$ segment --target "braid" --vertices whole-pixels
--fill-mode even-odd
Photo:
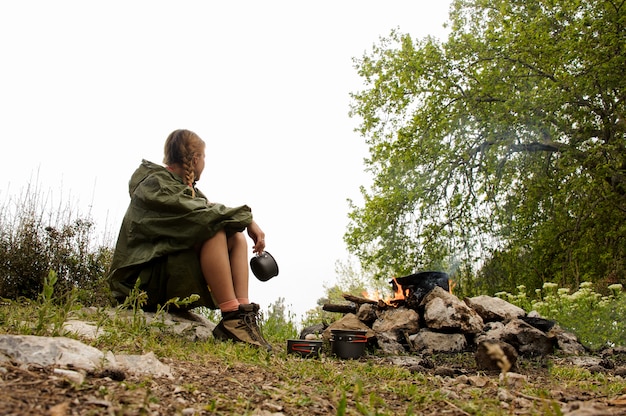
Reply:
[[[192,188],[192,196],[196,197],[193,185],[195,178],[193,158],[202,151],[205,145],[204,141],[195,133],[188,130],[180,129],[172,132],[167,139],[164,148],[164,163],[168,165],[177,164],[182,165],[184,172],[184,182]]]
[[[192,196],[196,197],[195,196],[195,190],[193,189],[193,185],[195,178],[195,174],[194,174],[192,161],[193,157],[193,153],[189,152],[187,148],[184,153],[182,165],[184,169],[184,182],[192,188]]]

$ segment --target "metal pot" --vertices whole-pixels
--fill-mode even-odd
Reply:
[[[264,282],[270,280],[272,277],[277,276],[279,271],[277,263],[273,256],[269,252],[265,251],[264,252],[253,257],[250,261],[250,266],[253,273],[257,279]]]
[[[336,329],[331,331],[331,346],[332,352],[340,358],[349,359],[360,358],[363,354],[367,343],[366,330],[344,330]]]
[[[307,358],[312,357],[319,356],[322,347],[323,341],[319,340],[290,339],[287,342],[287,352],[290,354],[294,354],[302,356]]]

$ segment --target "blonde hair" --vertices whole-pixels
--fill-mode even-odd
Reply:
[[[195,175],[194,171],[193,158],[201,155],[205,147],[205,142],[195,133],[189,130],[179,129],[170,133],[166,140],[164,147],[164,157],[163,162],[167,165],[179,164],[184,170],[184,175],[183,179],[185,183],[192,187],[192,192],[195,196],[193,189],[193,184],[195,180]]]

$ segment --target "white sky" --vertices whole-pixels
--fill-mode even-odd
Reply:
[[[418,39],[429,34],[442,38],[450,0],[323,1],[87,1],[9,0],[0,2],[0,137],[4,168],[0,191],[0,204],[20,192],[29,182],[91,215],[98,226],[115,237],[128,202],[127,180],[143,158],[161,164],[164,139],[174,128],[192,129],[207,142],[207,166],[198,187],[212,200],[232,206],[246,204],[252,207],[256,220],[266,233],[267,249],[279,261],[280,275],[264,284],[251,277],[251,299],[264,308],[281,296],[298,319],[324,295],[324,286],[335,282],[335,262],[349,258],[342,239],[348,223],[348,198],[360,201],[359,186],[370,183],[362,164],[367,148],[354,130],[359,121],[348,117],[349,94],[363,88],[352,62],[395,28]]]

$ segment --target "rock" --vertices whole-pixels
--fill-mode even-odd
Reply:
[[[385,310],[379,313],[378,317],[372,325],[372,329],[377,333],[384,332],[394,332],[402,335],[405,332],[412,334],[416,333],[419,329],[419,315],[415,310],[403,308],[394,308]]]
[[[158,313],[110,308],[104,312],[112,319],[118,319],[131,321],[135,318],[134,314],[141,314],[147,325],[151,325],[160,331],[184,337],[190,341],[204,341],[213,337],[212,332],[216,324],[199,314],[189,311],[178,310],[167,313],[163,312]],[[76,312],[73,315],[86,317],[86,320],[76,319],[70,319],[64,323],[63,329],[73,334],[82,339],[90,340],[94,340],[103,335],[105,335],[104,331],[95,324],[87,321],[96,317],[99,312],[96,308],[84,308]]]
[[[95,348],[84,344],[80,341],[64,337],[47,337],[20,335],[0,335],[0,363],[9,361],[18,364],[35,365],[45,367],[56,367],[61,369],[95,371],[103,372],[108,371],[123,372],[123,370],[136,374],[162,376],[171,376],[171,371],[169,367],[161,363],[152,352],[141,356],[125,355],[114,356],[110,351],[106,354]],[[62,376],[69,377],[70,373],[60,372]],[[73,376],[73,381],[78,384],[78,376]]]
[[[85,375],[77,371],[70,370],[64,369],[56,368],[53,370],[53,374],[58,375],[79,386],[83,383],[85,379]]]
[[[104,334],[104,331],[100,328],[97,325],[78,320],[69,320],[63,323],[63,330],[76,336],[84,339],[93,340]]]
[[[559,325],[554,325],[547,334],[550,337],[554,337],[556,341],[557,348],[567,355],[583,355],[586,351],[585,347],[580,343],[575,335],[571,333],[564,331]]]
[[[518,357],[518,353],[512,345],[502,341],[482,341],[477,347],[475,358],[478,370],[507,372],[515,369]]]
[[[408,368],[412,367],[419,366],[426,368],[432,367],[432,365],[423,358],[417,356],[411,355],[404,355],[400,356],[393,356],[388,358],[388,361],[392,364],[396,366],[406,367]]]
[[[500,382],[505,384],[508,387],[512,389],[517,390],[521,389],[527,382],[528,378],[527,376],[512,372],[508,372],[506,373],[500,373],[499,378]]]
[[[475,334],[480,333],[483,329],[484,323],[480,315],[452,294],[439,287],[435,287],[424,298],[421,304],[424,308],[424,318],[427,328],[438,330],[460,332],[468,334]]]
[[[370,325],[378,318],[377,313],[377,306],[370,304],[363,304],[359,307],[356,317],[361,321],[369,325]]]
[[[445,377],[454,377],[459,374],[458,371],[452,368],[446,367],[439,367],[434,370],[433,374],[438,376]]]
[[[469,298],[465,298],[464,301],[468,306],[480,315],[484,322],[499,321],[507,321],[511,319],[525,316],[526,312],[521,308],[514,305],[500,298],[484,295]]]
[[[358,319],[355,314],[350,313],[345,315],[339,320],[334,322],[324,330],[323,335],[323,340],[329,341],[331,337],[331,331],[335,329],[346,330],[363,330],[367,331],[366,336],[369,339],[375,337],[376,333],[370,328]]]
[[[160,362],[153,352],[150,352],[141,356],[137,355],[117,355],[116,358],[119,366],[125,368],[128,372],[138,374],[145,375],[164,376],[171,377],[172,375],[170,367]]]
[[[321,339],[324,331],[328,326],[322,323],[318,324],[309,326],[303,329],[300,333],[299,338],[301,339],[314,340]]]
[[[56,365],[62,367],[89,370],[101,369],[105,365],[116,365],[113,356],[106,355],[96,348],[88,346],[79,341],[64,337],[46,337],[23,335],[0,335],[0,361],[11,361],[19,363],[46,366]]]
[[[397,355],[406,352],[405,347],[398,341],[398,337],[397,333],[391,331],[387,332],[377,333],[376,340],[377,344],[382,351],[384,353],[388,355]]]
[[[503,341],[513,346],[519,354],[529,356],[544,356],[552,353],[554,349],[554,338],[550,337],[541,331],[519,319],[512,319],[506,325],[498,322],[488,324],[485,331],[476,338],[476,343],[479,344],[484,341]]]
[[[575,356],[566,358],[566,362],[577,367],[589,368],[595,366],[600,366],[602,361],[601,357],[583,356]]]
[[[415,349],[419,351],[423,350],[431,352],[463,352],[467,346],[467,341],[465,335],[458,333],[442,333],[426,329],[422,329],[416,334],[410,337],[410,339]]]

